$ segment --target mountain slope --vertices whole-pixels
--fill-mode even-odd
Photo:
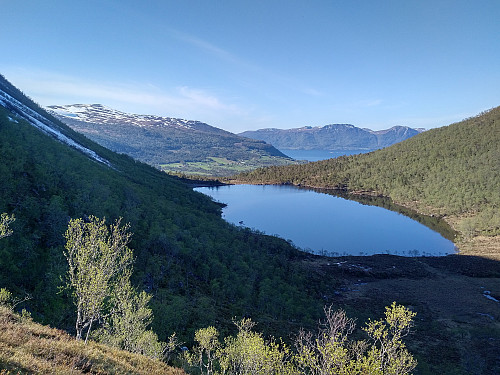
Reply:
[[[304,325],[312,324],[321,314],[324,294],[335,287],[336,282],[328,276],[319,282],[310,283],[315,276],[300,262],[304,255],[285,241],[277,238],[255,234],[250,230],[232,226],[221,219],[221,207],[202,194],[194,192],[178,179],[124,155],[118,155],[98,145],[72,130],[39,108],[0,76],[0,90],[16,99],[25,107],[36,112],[46,124],[50,123],[75,142],[99,155],[108,165],[42,131],[10,109],[10,105],[0,104],[0,212],[15,213],[16,220],[12,227],[14,234],[0,242],[0,284],[19,296],[29,292],[34,298],[24,306],[32,312],[35,319],[72,331],[74,326],[73,306],[68,295],[59,293],[60,279],[67,267],[63,254],[65,232],[69,219],[93,215],[112,221],[119,217],[131,224],[132,240],[130,246],[136,259],[133,278],[134,284],[155,295],[151,303],[155,317],[153,328],[162,340],[175,331],[183,340],[191,340],[195,329],[219,322],[221,329],[226,330],[233,326],[231,320],[234,316],[252,316],[273,333],[286,336],[287,325],[299,322]]]
[[[82,104],[61,106],[48,106],[51,113],[72,128],[111,150],[129,155],[135,159],[145,162],[166,171],[218,175],[228,175],[262,166],[291,164],[291,160],[279,151],[265,142],[241,137],[223,130],[198,121],[192,121],[174,118],[148,115],[136,115],[122,112],[97,104],[88,105]]]
[[[476,235],[500,235],[500,138],[500,106],[476,117],[445,127],[430,130],[388,148],[361,155],[345,157],[302,165],[264,169],[239,176],[240,181],[264,183],[289,183],[300,185],[357,191],[369,191],[373,193],[389,196],[396,201],[415,208],[426,213],[452,217],[448,218],[465,237],[472,237]]]
[[[386,147],[411,137],[421,132],[421,129],[414,129],[402,126],[396,126],[386,130],[378,131],[373,131],[369,129],[363,129],[347,124],[333,124],[320,127],[305,127],[285,130],[272,128],[253,131],[248,131],[238,134],[242,136],[264,141],[271,144],[279,149],[328,150],[362,149],[371,150]]]

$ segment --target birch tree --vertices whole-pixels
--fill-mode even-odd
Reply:
[[[352,341],[349,337],[355,328],[355,321],[347,317],[343,310],[333,311],[331,307],[325,308],[326,320],[321,324],[317,335],[302,330],[298,335],[295,343],[297,350],[295,362],[301,373],[316,375],[405,375],[410,374],[416,366],[417,362],[409,352],[402,340],[410,331],[413,326],[413,318],[417,314],[394,302],[390,307],[386,307],[385,318],[374,321],[370,320],[363,329],[369,336],[369,340]]]
[[[6,237],[10,236],[12,234],[12,230],[9,227],[10,224],[15,221],[15,218],[13,214],[9,216],[7,213],[2,213],[0,216],[0,239]]]
[[[266,341],[261,334],[253,331],[252,329],[256,324],[250,320],[245,318],[240,321],[235,322],[239,332],[235,337],[229,337],[225,339],[225,346],[218,351],[218,356],[220,360],[221,375],[299,375],[291,362],[291,353],[289,349],[286,345],[278,343],[273,339]]]
[[[297,349],[296,362],[298,367],[302,373],[307,373],[313,375],[348,374],[353,373],[351,367],[352,361],[356,355],[356,351],[350,350],[347,344],[349,336],[355,329],[355,323],[354,319],[348,318],[346,314],[343,310],[333,311],[332,306],[324,307],[325,317],[325,321],[320,323],[318,332],[315,337],[311,332],[300,331],[295,343]]]
[[[199,368],[201,375],[214,375],[214,364],[217,359],[217,351],[221,346],[218,340],[219,332],[214,326],[208,326],[210,327],[196,330],[194,339],[197,344],[193,349],[192,353],[186,351],[185,356],[189,364],[197,366]]]
[[[9,226],[15,219],[14,215],[9,216],[7,213],[2,213],[0,216],[0,239],[11,235],[12,231]],[[12,293],[4,288],[0,288],[0,306],[6,306],[13,309],[12,302]]]
[[[88,220],[78,219],[72,219],[69,223],[65,236],[66,242],[64,254],[68,262],[67,285],[73,291],[74,301],[77,308],[76,331],[76,338],[80,340],[86,329],[85,343],[87,342],[93,323],[103,318],[109,304],[110,298],[116,286],[122,284],[124,279],[130,277],[133,258],[132,251],[127,245],[130,240],[131,235],[128,231],[129,225],[120,226],[121,218],[116,221],[108,227],[105,219],[100,219],[91,215]]]
[[[123,279],[121,284],[117,286],[111,298],[111,312],[104,322],[103,327],[96,332],[95,337],[99,342],[125,350],[134,353],[138,353],[156,359],[162,359],[166,348],[166,344],[158,340],[157,336],[148,326],[152,323],[153,317],[153,312],[147,305],[152,296],[143,291],[139,293],[131,286],[128,279]]]

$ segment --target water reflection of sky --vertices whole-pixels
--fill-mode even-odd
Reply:
[[[359,255],[369,255],[379,253],[387,253],[403,255],[442,255],[454,252],[454,244],[429,228],[403,215],[379,207],[365,205],[337,197],[288,186],[233,185],[216,188],[200,188],[196,189],[227,205],[223,212],[223,216],[227,221],[238,225],[242,221],[244,226],[252,228],[293,241],[298,247],[318,252]]]

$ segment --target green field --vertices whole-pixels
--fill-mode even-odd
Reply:
[[[260,167],[275,165],[279,166],[284,165],[289,165],[291,160],[276,156],[260,156],[262,157],[246,160],[240,160],[236,161],[221,157],[209,157],[202,161],[198,161],[178,163],[172,163],[160,164],[160,169],[168,173],[180,173],[188,175],[201,176],[229,176],[244,172],[248,172]]]

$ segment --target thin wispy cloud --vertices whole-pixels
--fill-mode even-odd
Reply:
[[[222,103],[220,99],[213,95],[203,90],[184,86],[176,89],[180,95],[182,101],[189,101],[195,104],[203,106],[207,108],[217,109],[224,110],[237,110],[236,106]]]
[[[233,54],[228,51],[213,44],[201,38],[191,35],[176,30],[172,31],[173,35],[178,39],[184,42],[196,47],[220,58],[230,62],[239,63],[243,65],[247,65],[247,63],[242,61]]]
[[[19,87],[23,87],[29,95],[42,105],[84,103],[101,103],[125,111],[136,111],[136,108],[146,108],[152,114],[187,117],[206,116],[213,117],[215,112],[222,112],[236,114],[242,111],[236,105],[225,102],[214,94],[202,89],[187,86],[173,87],[166,92],[150,84],[134,83],[99,82],[51,72],[30,70],[25,68],[11,70],[6,75],[9,80]]]
[[[248,85],[248,76],[254,77],[250,82],[250,86],[259,85],[262,81],[269,82],[274,82],[276,86],[282,86],[288,89],[310,96],[318,97],[325,95],[320,91],[308,86],[291,76],[285,75],[279,72],[265,68],[251,61],[244,59],[232,52],[202,38],[176,30],[171,30],[172,35],[179,40],[195,47],[231,65],[238,70],[247,78],[246,82]]]
[[[316,89],[312,88],[306,88],[302,90],[303,93],[310,96],[314,96],[317,97],[325,95],[320,91]]]

